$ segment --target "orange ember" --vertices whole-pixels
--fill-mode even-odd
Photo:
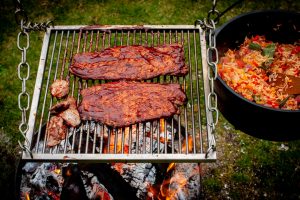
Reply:
[[[54,173],[59,174],[61,173],[61,169],[56,168],[54,171]]]
[[[159,128],[160,132],[160,133],[164,133],[165,131],[165,121],[162,117],[160,120],[160,130]]]
[[[70,169],[67,169],[66,174],[66,176],[71,176],[72,174]]]
[[[123,172],[123,163],[112,163],[112,165],[113,165],[115,170],[119,172],[121,174],[123,174],[124,170]]]
[[[162,143],[168,142],[169,140],[167,136],[166,135],[166,124],[165,119],[161,118],[160,120],[159,133],[159,141]]]
[[[188,180],[183,174],[179,172],[180,173],[175,173],[172,177],[164,180],[163,181],[160,186],[156,185],[150,186],[148,189],[148,200],[152,199],[163,200],[170,200],[177,199],[179,194],[182,192],[186,193],[186,189],[185,187],[188,182]],[[173,170],[175,166],[175,163],[171,163],[168,168],[168,170]]]
[[[169,172],[175,168],[175,163],[170,163],[167,169],[167,174]]]
[[[182,143],[182,151],[183,153],[187,151],[188,149],[188,152],[192,152],[193,150],[193,139],[191,135],[188,135],[188,137],[187,141],[185,137]],[[187,149],[187,145],[188,143],[188,147]]]
[[[163,197],[167,197],[168,193],[168,187],[170,183],[170,179],[166,180],[164,180],[160,187],[160,195]]]
[[[25,198],[26,200],[30,200],[29,192],[28,194],[26,191],[25,196]]]
[[[48,195],[49,197],[50,195],[51,199],[56,200],[60,200],[60,196],[50,191],[49,190]]]
[[[122,151],[122,145],[123,147],[123,153],[128,154],[129,152],[128,138],[129,136],[129,128],[125,128],[124,135],[124,140],[122,144],[122,137],[123,137],[122,133],[122,129],[115,133],[114,131],[111,132],[109,144],[109,151],[108,148],[108,137],[107,139],[106,137],[104,142],[107,144],[104,146],[103,153],[115,153],[115,144],[116,146],[116,153],[121,153]]]

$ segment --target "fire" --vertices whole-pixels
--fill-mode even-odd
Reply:
[[[60,197],[54,193],[50,191],[48,192],[48,196],[53,197],[50,199],[56,200],[60,200]]]
[[[28,194],[26,191],[25,196],[25,198],[26,200],[30,200],[29,192]]]
[[[105,142],[106,144],[103,150],[103,153],[115,153],[114,151],[115,149],[115,144],[116,146],[116,153],[120,153],[122,152],[122,146],[123,144],[123,153],[128,154],[129,152],[128,138],[129,136],[129,129],[130,128],[126,127],[124,133],[124,143],[122,144],[122,129],[121,129],[117,132],[111,131],[109,146],[109,151],[108,148],[108,138],[105,138],[106,141]]]
[[[167,174],[169,172],[175,168],[175,163],[170,163],[167,169]]]
[[[70,169],[67,169],[66,173],[66,177],[67,175],[68,177],[72,175],[72,173]]]
[[[164,180],[163,181],[159,188],[156,186],[152,186],[148,188],[148,199],[168,200],[178,199],[177,198],[179,193],[184,192],[185,188],[184,188],[188,181],[182,174],[178,173],[176,173],[172,178]]]
[[[188,137],[187,141],[185,137],[182,143],[182,151],[183,153],[187,151],[188,150],[189,153],[193,151],[193,139],[191,135],[188,135]],[[188,148],[187,148],[186,143],[188,144]]]
[[[179,194],[185,190],[184,188],[187,183],[188,180],[182,174],[178,173],[174,174],[171,179],[166,180],[165,179],[161,185],[158,199],[161,200],[168,200],[177,199],[178,194]]]
[[[174,173],[175,165],[177,164],[173,163],[170,163],[167,169],[167,173],[166,177],[162,182],[160,185],[155,185],[149,186],[148,191],[148,200],[154,200],[152,199],[159,200],[172,200],[177,199],[183,194],[187,194],[186,187],[188,183],[188,178],[191,174],[195,174],[199,173],[199,168],[196,169],[190,172],[192,173],[187,175],[185,172],[178,172],[178,171]],[[172,170],[174,172],[171,174]]]
[[[168,137],[165,135],[165,125],[166,127],[165,119],[161,118],[160,120],[159,133],[159,139],[160,143],[164,143],[169,141]],[[156,136],[155,139],[157,139]]]
[[[61,173],[61,169],[57,168],[54,170],[53,169],[54,173],[59,174]]]
[[[160,131],[158,132],[163,133],[164,133],[165,129],[165,122],[163,118],[161,118],[160,121]]]
[[[123,174],[124,170],[123,172],[123,163],[112,163],[112,165],[113,165],[115,170],[119,172],[121,174]]]

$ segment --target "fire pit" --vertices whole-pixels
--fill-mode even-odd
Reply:
[[[111,200],[116,199],[120,200],[125,199],[196,199],[200,196],[200,182],[199,165],[182,163],[178,164],[173,163],[169,164],[158,164],[144,163],[126,164],[122,163],[106,164],[84,164],[54,163],[48,163],[28,162],[21,165],[19,178],[20,184],[19,199],[25,200],[32,199],[60,199],[64,200],[71,199],[78,199],[83,200],[94,199]]]

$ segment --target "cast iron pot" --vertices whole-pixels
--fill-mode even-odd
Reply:
[[[295,111],[274,109],[254,103],[244,98],[231,89],[219,76],[215,82],[215,91],[218,96],[218,108],[227,120],[238,129],[248,134],[262,139],[276,141],[284,141],[300,139],[300,110]],[[256,11],[240,15],[227,22],[216,31],[216,42],[220,58],[229,48],[234,49],[239,47],[243,42],[246,36],[265,35],[268,40],[281,43],[294,43],[300,39],[300,13],[284,11]]]

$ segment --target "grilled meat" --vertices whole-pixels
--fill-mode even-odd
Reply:
[[[59,114],[58,116],[62,117],[67,125],[74,127],[76,127],[81,123],[80,116],[78,110],[73,108],[74,109],[70,108],[65,111]]]
[[[66,99],[68,100],[61,101],[54,105],[50,108],[50,113],[54,115],[56,115],[66,110],[70,107],[70,100]]]
[[[181,89],[179,84],[163,84],[145,83],[129,82],[123,81],[125,82],[115,82],[94,86],[81,91],[82,101],[78,108],[80,115],[83,120],[95,120],[114,127],[123,127],[132,124],[145,121],[152,120],[164,117],[169,117],[175,114],[179,113],[179,106],[184,104],[186,100],[186,96]]]
[[[63,140],[65,139],[66,134],[67,130],[67,126],[65,124],[64,126],[63,119],[60,117],[56,116],[52,116],[47,124],[47,131],[48,135],[47,146],[50,147],[54,146],[58,144]]]
[[[135,46],[120,46],[106,49],[100,52],[94,52],[78,53],[73,56],[73,62],[70,67],[70,71],[81,78],[86,79],[90,79],[119,80],[123,79],[128,80],[143,80],[148,79],[162,75],[170,75],[179,76],[187,74],[188,69],[185,63],[183,48],[180,44],[172,44],[156,47],[148,47],[133,45]]]
[[[60,99],[61,98],[62,98],[68,95],[69,91],[69,82],[65,80],[62,80],[58,79],[54,81],[50,87],[50,91],[52,96]]]
[[[74,127],[77,127],[81,122],[79,113],[77,109],[76,102],[76,100],[72,97],[68,97],[67,99],[58,103],[51,107],[50,111],[52,114],[56,114],[62,118],[64,118],[63,119],[67,125]]]

